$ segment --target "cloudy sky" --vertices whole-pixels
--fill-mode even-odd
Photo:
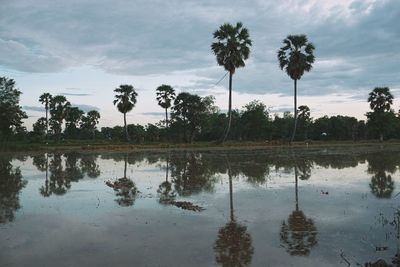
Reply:
[[[253,45],[246,67],[237,71],[234,76],[233,107],[238,108],[255,99],[263,101],[274,113],[292,109],[293,84],[287,75],[278,68],[276,53],[287,34],[306,34],[316,47],[316,61],[311,72],[305,74],[299,83],[299,105],[309,105],[313,117],[338,114],[355,116],[362,119],[368,110],[367,95],[375,86],[388,86],[396,97],[400,97],[400,0],[310,0],[204,1],[102,0],[0,0],[0,75],[15,79],[18,87],[23,93],[21,103],[30,117],[26,122],[28,129],[37,118],[43,115],[38,99],[40,93],[64,94],[74,104],[85,110],[98,109],[102,115],[100,126],[111,126],[122,123],[123,119],[112,103],[114,95],[113,90],[121,84],[132,84],[138,91],[138,104],[128,117],[129,123],[153,123],[162,119],[162,111],[155,101],[155,88],[162,84],[171,84],[178,92],[185,91],[205,96],[214,94],[218,106],[224,111],[227,107],[227,78],[215,85],[225,73],[224,69],[218,66],[210,48],[213,32],[223,23],[241,21],[249,30]],[[400,101],[395,101],[395,110],[400,109]]]

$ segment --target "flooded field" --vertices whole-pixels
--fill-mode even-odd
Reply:
[[[400,266],[400,146],[375,146],[366,147],[259,150],[149,152],[121,153],[56,153],[25,155],[0,154],[0,266],[258,266]]]

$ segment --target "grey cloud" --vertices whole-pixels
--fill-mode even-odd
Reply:
[[[98,111],[101,109],[97,107],[92,105],[82,104],[72,104],[74,103],[70,104],[75,107],[77,107],[83,111],[86,112],[88,112],[92,110]]]
[[[141,115],[150,116],[158,117],[161,116],[161,117],[166,115],[165,114],[164,112],[144,112],[140,114],[143,114]]]
[[[45,108],[40,106],[22,106],[22,109],[28,111],[44,112],[45,112]]]
[[[221,23],[241,21],[248,27],[254,43],[250,58],[245,68],[237,70],[234,76],[234,91],[244,93],[279,93],[290,96],[293,92],[293,83],[286,74],[279,69],[275,53],[287,34],[306,33],[316,46],[316,62],[312,71],[304,75],[299,84],[299,95],[324,95],[333,93],[363,90],[362,96],[376,86],[384,85],[395,87],[400,85],[400,32],[398,27],[400,15],[400,2],[395,0],[381,1],[353,1],[347,11],[335,6],[331,7],[329,16],[317,4],[307,13],[297,14],[302,5],[309,3],[302,1],[290,1],[291,4],[273,1],[256,1],[252,3],[237,1],[226,3],[211,1],[119,1],[91,0],[81,1],[75,0],[63,2],[43,0],[36,1],[23,0],[5,2],[0,8],[0,12],[5,15],[0,18],[0,65],[17,70],[32,72],[52,72],[79,65],[93,65],[110,73],[144,75],[193,70],[198,79],[191,85],[177,89],[192,91],[214,91],[213,85],[224,73],[223,67],[218,68],[210,49],[212,33]],[[227,88],[227,79],[219,85]]]
[[[93,94],[83,93],[71,93],[61,92],[60,94],[67,96],[90,96]]]

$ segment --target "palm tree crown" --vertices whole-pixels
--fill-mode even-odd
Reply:
[[[278,57],[280,68],[285,71],[293,80],[299,80],[305,72],[309,72],[311,69],[315,59],[313,52],[315,49],[314,45],[308,41],[306,35],[290,35],[283,40],[284,46],[279,49],[278,53]]]
[[[175,90],[169,85],[167,85],[163,84],[156,89],[156,93],[157,97],[156,98],[158,102],[158,103],[162,108],[167,109],[171,107],[172,102],[175,98]]]
[[[160,106],[165,109],[165,124],[168,129],[168,113],[167,109],[171,107],[172,103],[172,102],[175,98],[175,90],[169,85],[167,85],[163,84],[156,89],[156,93],[157,97],[156,98]]]
[[[137,93],[132,85],[120,85],[120,87],[115,89],[114,92],[119,93],[115,95],[115,100],[113,101],[114,105],[117,105],[118,110],[122,113],[126,113],[132,110],[135,105],[137,101],[136,96],[137,98]]]
[[[39,98],[39,102],[45,105],[45,109],[48,110],[49,108],[50,103],[52,98],[52,95],[49,93],[43,93]]]
[[[377,112],[381,112],[390,111],[390,108],[393,103],[393,96],[390,92],[388,87],[376,87],[369,95],[368,101],[370,104],[370,108],[375,111]]]
[[[248,59],[250,52],[250,46],[252,45],[247,28],[244,28],[241,22],[239,22],[234,26],[228,23],[221,25],[219,29],[214,32],[213,36],[216,42],[212,43],[211,48],[214,54],[216,55],[217,63],[222,66],[231,73],[234,73],[236,68],[243,67],[245,66],[245,60]]]

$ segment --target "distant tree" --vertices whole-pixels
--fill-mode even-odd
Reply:
[[[95,138],[96,127],[99,122],[100,116],[99,112],[95,110],[92,110],[88,112],[86,116],[83,116],[81,121],[80,128],[85,132],[89,132],[93,139]]]
[[[217,63],[225,68],[225,70],[229,72],[229,91],[228,114],[228,124],[221,141],[224,142],[228,135],[230,130],[232,117],[232,77],[236,69],[245,66],[245,60],[247,60],[250,54],[250,48],[252,44],[247,28],[244,28],[241,22],[237,22],[235,26],[227,23],[221,25],[219,29],[214,32],[213,36],[216,42],[212,43],[211,48],[217,59]]]
[[[52,99],[52,95],[49,93],[43,93],[39,98],[39,102],[43,104],[44,104],[46,113],[46,118],[45,116],[46,124],[46,137],[48,134],[48,127],[49,123],[48,118],[48,113],[50,106],[50,104]]]
[[[66,110],[65,120],[66,124],[65,131],[66,137],[71,138],[76,138],[78,135],[79,128],[79,124],[80,124],[84,113],[82,110],[77,107],[72,107],[68,106]]]
[[[201,97],[197,95],[193,95],[185,92],[179,94],[176,98],[174,102],[173,112],[173,116],[174,120],[181,124],[182,124],[183,130],[184,142],[192,142],[196,133],[197,133],[203,120],[205,119],[207,108]]]
[[[60,139],[62,128],[62,126],[63,122],[67,115],[68,110],[70,106],[70,102],[68,102],[65,96],[61,95],[57,95],[51,99],[50,106],[50,111],[51,117],[50,124],[51,128],[57,139]]]
[[[21,91],[15,88],[15,82],[13,79],[9,79],[5,77],[0,77],[0,137],[5,136],[9,136],[13,133],[15,133],[18,129],[22,127],[22,120],[27,118],[26,112],[22,111],[22,108],[19,104],[20,99]]]
[[[131,111],[135,105],[137,101],[137,94],[133,86],[131,85],[119,85],[121,86],[113,91],[117,93],[115,96],[115,100],[113,102],[115,106],[116,104],[119,111],[119,112],[123,113],[124,117],[124,121],[125,135],[127,141],[130,141],[126,120],[126,113]]]
[[[269,116],[267,108],[262,102],[256,100],[252,101],[244,106],[245,110],[242,112],[240,122],[241,127],[242,131],[242,138],[246,140],[259,140],[266,139],[268,132],[267,134],[269,123]]]
[[[288,35],[283,41],[284,46],[281,47],[278,52],[278,58],[279,64],[281,69],[286,71],[286,72],[293,81],[294,79],[294,127],[291,139],[291,142],[293,142],[296,133],[297,119],[297,80],[300,80],[304,72],[309,72],[312,68],[312,64],[314,63],[315,59],[313,52],[315,49],[314,45],[308,41],[306,35]]]
[[[38,136],[45,136],[47,132],[47,122],[46,118],[42,117],[41,116],[33,125],[33,133]]]
[[[168,127],[168,108],[170,108],[172,104],[172,102],[175,98],[175,90],[169,85],[167,85],[163,84],[156,89],[156,93],[157,97],[156,98],[158,102],[159,106],[160,106],[165,109],[165,123],[167,129]]]
[[[309,107],[305,105],[303,105],[298,107],[298,118],[300,125],[300,129],[303,134],[305,139],[308,139],[308,131],[312,121]]]
[[[384,134],[388,132],[389,126],[390,128],[389,122],[391,119],[391,117],[395,117],[394,111],[390,109],[394,98],[390,91],[388,87],[375,87],[370,93],[368,99],[369,104],[370,102],[370,107],[373,112],[367,112],[368,124],[374,131],[378,132],[379,138],[383,142]]]

